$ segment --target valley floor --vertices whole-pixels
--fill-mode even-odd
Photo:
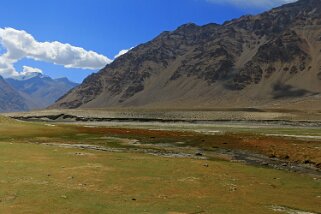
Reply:
[[[125,122],[69,122],[63,121],[23,122],[0,117],[0,213],[7,213],[173,213],[317,213],[321,213],[321,129],[315,123],[302,125],[275,123],[248,123],[244,121],[199,124],[182,122],[170,123],[129,121]]]

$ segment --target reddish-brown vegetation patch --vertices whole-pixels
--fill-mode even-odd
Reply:
[[[209,150],[218,148],[231,149],[237,149],[250,151],[266,155],[272,158],[278,158],[298,163],[312,164],[321,169],[321,153],[320,146],[321,142],[315,141],[307,141],[287,138],[266,136],[259,135],[227,133],[225,134],[209,135],[200,133],[176,131],[156,130],[137,129],[117,128],[95,128],[79,127],[78,130],[83,133],[100,134],[104,135],[122,137],[139,139],[142,143],[158,143],[185,142],[184,146],[191,146]]]

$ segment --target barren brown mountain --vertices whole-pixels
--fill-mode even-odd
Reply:
[[[60,99],[52,108],[95,108],[120,107],[173,108],[193,108],[275,106],[296,105],[321,106],[321,0],[301,0],[297,2],[285,5],[255,16],[246,16],[227,22],[222,25],[214,24],[199,26],[192,24],[183,25],[173,32],[164,32],[152,41],[138,46],[119,58],[96,74],[91,75],[80,85]]]

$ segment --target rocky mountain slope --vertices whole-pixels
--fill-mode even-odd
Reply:
[[[0,112],[19,111],[24,111],[28,109],[28,107],[25,99],[21,96],[0,76]]]
[[[97,73],[90,76],[80,85],[61,98],[52,108],[96,108],[119,107],[172,108],[186,108],[272,106],[289,103],[312,102],[320,104],[321,82],[321,0],[301,0],[297,2],[285,5],[255,16],[246,16],[226,22],[222,25],[214,24],[199,26],[192,24],[183,25],[173,32],[164,32],[152,41],[138,46],[116,60]]]
[[[78,85],[78,84],[72,82],[67,79],[68,78],[53,79],[47,76],[41,75],[43,74],[39,74],[31,78],[25,79],[19,79],[21,80],[11,78],[6,80],[26,101],[29,109],[36,109],[45,108],[52,104],[59,98],[70,90]]]

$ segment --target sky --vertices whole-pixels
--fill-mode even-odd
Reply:
[[[7,77],[16,77],[31,75],[35,73],[42,73],[53,78],[66,77],[75,82],[79,83],[90,74],[98,71],[106,65],[110,63],[118,56],[138,45],[149,41],[164,31],[173,30],[183,24],[192,22],[201,25],[212,23],[219,23],[248,14],[256,14],[280,5],[295,1],[293,0],[1,0],[0,15],[0,75]]]

